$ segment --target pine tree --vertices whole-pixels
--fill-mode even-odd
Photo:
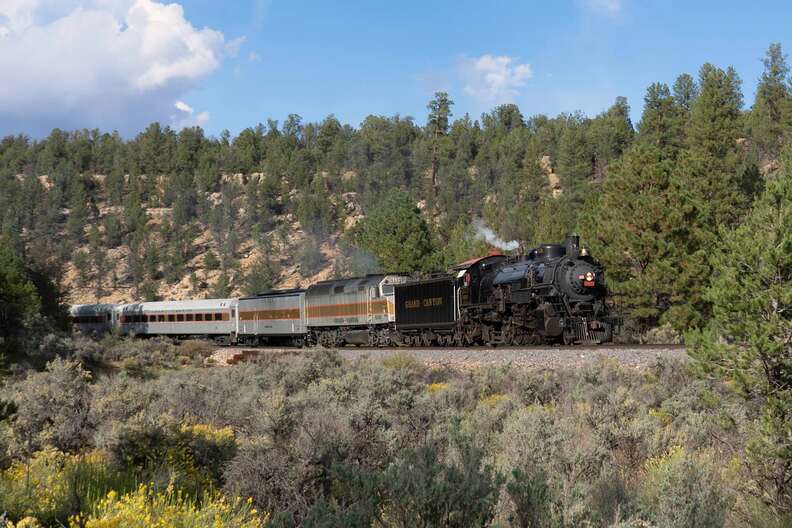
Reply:
[[[429,111],[427,122],[427,127],[432,147],[431,179],[433,189],[437,184],[437,175],[439,168],[439,158],[438,154],[440,147],[440,142],[448,133],[449,126],[452,113],[450,108],[454,103],[449,97],[446,92],[436,92],[433,99],[426,106]]]
[[[759,156],[764,159],[777,157],[781,147],[782,139],[792,123],[786,122],[789,118],[790,89],[787,83],[790,70],[779,43],[773,43],[769,48],[763,61],[765,69],[758,83],[755,103],[749,115],[748,122],[751,138],[759,152]]]
[[[117,214],[109,213],[104,218],[103,225],[104,223],[104,231],[106,244],[107,248],[114,248],[120,246],[123,240],[124,227]]]
[[[89,283],[91,276],[91,260],[89,255],[86,251],[78,250],[73,254],[72,261],[73,265],[76,271],[77,283],[80,288],[85,288]]]
[[[4,344],[9,344],[3,340],[12,336],[19,330],[24,319],[38,312],[41,306],[41,301],[34,284],[30,279],[27,271],[18,257],[13,253],[4,240],[0,239],[0,301],[0,352],[2,352]]]
[[[149,278],[142,283],[138,289],[138,294],[143,301],[150,302],[159,300],[158,292],[159,288],[159,281],[155,279]]]
[[[736,140],[741,134],[741,108],[744,100],[741,91],[741,81],[735,70],[730,67],[725,71],[707,63],[702,66],[699,75],[699,94],[691,108],[691,119],[687,129],[691,148],[699,150],[717,159],[725,159],[736,151]]]
[[[214,284],[210,290],[209,294],[210,298],[226,298],[230,296],[232,289],[230,285],[230,281],[227,273],[224,271],[220,273],[220,274],[217,280]]]
[[[583,238],[591,247],[592,253],[606,265],[609,287],[627,316],[637,323],[638,329],[642,331],[661,322],[672,301],[678,258],[677,238],[680,218],[669,198],[674,163],[656,146],[638,145],[613,164],[608,177],[599,193],[593,194],[582,213],[581,224]]]
[[[560,135],[558,143],[557,170],[565,191],[576,194],[579,189],[583,188],[593,174],[593,150],[588,140],[587,133],[588,122],[579,113],[568,118]]]
[[[66,226],[68,232],[73,241],[79,244],[85,239],[84,231],[87,226],[90,212],[88,204],[89,197],[82,179],[78,178],[73,183],[71,188],[70,209],[69,216]]]
[[[599,178],[604,178],[608,164],[622,154],[632,142],[634,131],[629,115],[630,108],[626,98],[617,96],[615,103],[607,110],[591,121],[587,131],[588,137],[588,142],[593,150],[595,175]]]
[[[792,281],[792,149],[787,152],[783,171],[778,180],[770,182],[742,225],[726,233],[721,246],[712,256],[713,270],[711,285],[705,294],[713,306],[713,316],[707,331],[690,335],[688,342],[690,352],[699,362],[702,372],[725,379],[748,401],[761,403],[762,411],[756,418],[753,440],[749,448],[753,468],[759,478],[761,497],[778,512],[792,516],[792,451],[789,446],[792,435]]]
[[[106,180],[105,186],[108,202],[112,205],[120,205],[123,201],[125,182],[125,178],[121,169],[118,165],[114,165]]]
[[[673,97],[667,85],[660,83],[654,83],[648,87],[644,100],[645,106],[639,126],[638,142],[658,148],[667,156],[674,156],[684,145],[684,127],[686,119],[686,110],[678,104],[677,100]]]
[[[749,187],[742,177],[745,172],[740,170],[741,156],[737,142],[742,126],[740,81],[733,69],[722,70],[706,63],[700,70],[700,92],[693,105],[687,129],[688,150],[682,153],[676,161],[670,195],[677,202],[675,206],[679,213],[679,228],[688,231],[680,240],[678,271],[676,275],[672,305],[666,317],[679,329],[703,325],[709,313],[709,304],[702,294],[712,272],[709,262],[710,249],[717,244],[719,229],[732,226],[743,216],[751,198],[744,190]]]
[[[278,276],[278,272],[276,264],[266,257],[267,251],[262,251],[249,270],[244,279],[243,292],[246,295],[254,295],[265,292],[271,289]]]
[[[130,185],[130,190],[127,196],[124,206],[124,221],[126,229],[129,233],[138,233],[143,231],[147,223],[147,217],[146,212],[141,203],[138,184]]]
[[[107,253],[105,249],[105,244],[101,233],[96,223],[92,223],[89,229],[88,239],[89,243],[88,252],[94,279],[95,292],[98,298],[102,294],[104,281],[106,275],[109,268],[107,260]]]
[[[429,228],[412,200],[407,194],[400,191],[390,191],[384,197],[378,206],[355,227],[353,238],[357,246],[368,251],[376,257],[383,271],[388,272],[402,272],[428,269],[431,264],[433,249]]]
[[[677,105],[687,113],[691,111],[693,105],[699,94],[699,89],[691,75],[685,73],[678,76],[673,86],[673,96]]]
[[[320,240],[325,239],[335,229],[336,221],[336,212],[326,187],[325,182],[321,179],[317,179],[311,186],[299,199],[296,209],[297,217],[303,230],[308,234]]]

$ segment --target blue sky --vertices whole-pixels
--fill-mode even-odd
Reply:
[[[792,4],[781,2],[578,0],[551,2],[309,2],[180,0],[181,14],[153,0],[63,0],[58,9],[48,8],[46,0],[3,0],[31,9],[12,12],[0,5],[0,66],[21,72],[18,91],[0,86],[0,134],[23,131],[38,136],[54,126],[116,128],[128,136],[153,117],[175,127],[199,123],[212,135],[228,128],[234,134],[269,117],[282,121],[290,113],[300,114],[305,121],[320,120],[332,113],[343,122],[357,125],[368,114],[412,116],[423,123],[426,104],[435,90],[447,90],[455,102],[455,117],[468,112],[474,117],[504,101],[517,103],[525,115],[580,111],[593,115],[608,107],[618,95],[627,97],[638,120],[646,86],[655,81],[671,83],[680,72],[695,74],[703,62],[735,67],[743,80],[746,105],[751,105],[764,54],[770,42],[780,42],[789,52]],[[50,35],[39,61],[19,57],[23,39],[35,30]],[[96,27],[98,46],[76,42],[66,22],[78,28]],[[48,91],[39,86],[54,63],[62,66]],[[115,18],[119,31],[104,31],[102,26]],[[80,79],[68,80],[71,60]],[[169,24],[182,28],[178,31],[167,31]]]

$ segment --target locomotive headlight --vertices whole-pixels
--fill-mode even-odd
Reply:
[[[589,282],[593,281],[594,279],[594,274],[590,271],[585,274],[585,280]]]

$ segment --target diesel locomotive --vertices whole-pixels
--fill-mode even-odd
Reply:
[[[402,274],[381,274],[355,278],[319,282],[304,289],[273,291],[245,298],[190,301],[173,301],[111,305],[78,305],[71,308],[74,326],[85,332],[115,331],[139,336],[208,337],[224,344],[284,344],[335,347],[350,345],[377,346],[444,346],[562,344],[597,344],[611,341],[620,319],[610,314],[603,266],[580,245],[579,237],[571,234],[563,244],[542,244],[521,256],[489,255],[459,264],[447,272],[418,280]]]

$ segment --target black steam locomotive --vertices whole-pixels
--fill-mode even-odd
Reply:
[[[579,245],[579,237],[571,234],[563,244],[547,244],[536,247],[520,258],[494,255],[465,262],[453,268],[453,274],[395,285],[396,320],[394,341],[407,345],[523,345],[548,343],[581,344],[596,344],[611,341],[618,319],[610,315],[606,300],[607,293],[603,266]]]

